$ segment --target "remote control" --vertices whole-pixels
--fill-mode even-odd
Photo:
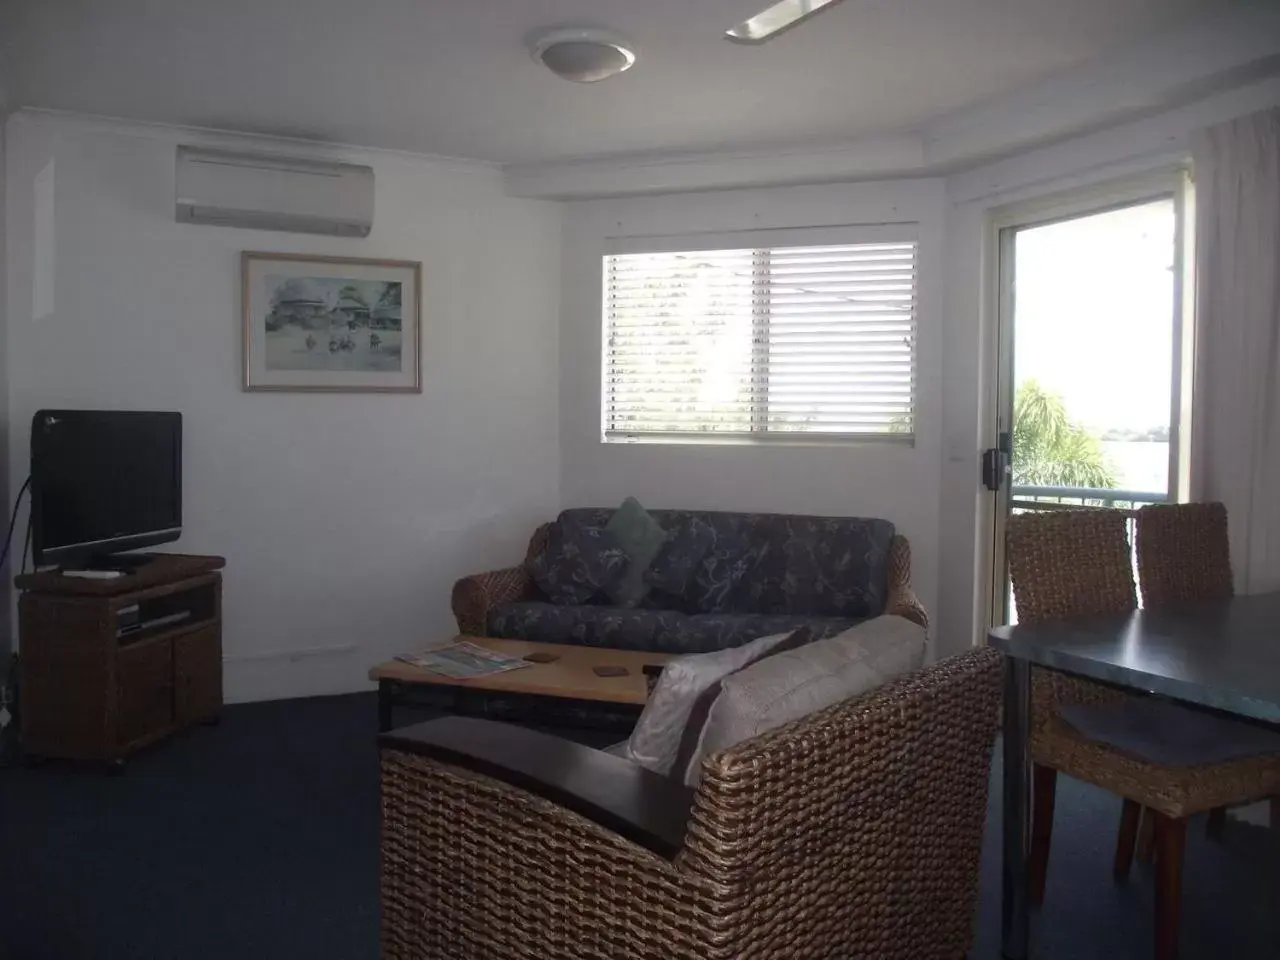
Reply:
[[[123,572],[118,570],[64,570],[61,575],[73,577],[104,580],[115,579],[123,576]]]

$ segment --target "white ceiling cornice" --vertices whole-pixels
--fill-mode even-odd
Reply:
[[[866,137],[843,144],[801,145],[788,149],[673,155],[650,155],[511,165],[503,167],[507,193],[518,197],[571,199],[809,183],[947,175],[1072,137],[1109,128],[1280,77],[1280,7],[1257,7],[1178,31],[1169,32],[1014,93],[962,110],[916,131],[881,137]]]
[[[653,155],[527,164],[512,164],[504,167],[507,191],[511,196],[565,199],[628,194],[659,193],[878,178],[887,174],[899,176],[924,167],[923,142],[917,135],[865,138],[839,145],[751,151],[732,151],[698,154]]]

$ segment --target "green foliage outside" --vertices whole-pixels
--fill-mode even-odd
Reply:
[[[1115,488],[1118,484],[1115,468],[1106,455],[1099,438],[1071,419],[1060,396],[1046,389],[1033,378],[1020,383],[1015,393],[1012,447],[1012,473],[1014,486],[1054,486],[1100,488]]]

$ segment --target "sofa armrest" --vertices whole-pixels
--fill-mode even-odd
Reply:
[[[523,565],[477,574],[462,578],[455,583],[452,591],[451,604],[461,635],[486,636],[488,611],[500,604],[530,599],[536,597],[536,590]]]
[[[685,829],[693,799],[693,789],[612,755],[555,736],[492,721],[450,716],[384,734],[378,738],[382,749],[408,752],[499,781],[563,807],[670,861],[683,847]]]
[[[910,580],[911,555],[908,539],[896,534],[891,541],[888,564],[888,589],[884,614],[901,616],[927,629],[929,625],[929,618],[927,612],[913,591]]]

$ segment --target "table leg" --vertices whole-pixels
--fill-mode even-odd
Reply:
[[[392,683],[382,678],[378,685],[378,726],[379,732],[386,732],[392,729],[393,715],[393,696]]]
[[[1002,882],[1002,956],[1007,960],[1026,960],[1029,946],[1028,858],[1028,818],[1030,786],[1028,749],[1030,702],[1030,663],[1006,656],[1004,670],[1003,761],[1003,859]]]

